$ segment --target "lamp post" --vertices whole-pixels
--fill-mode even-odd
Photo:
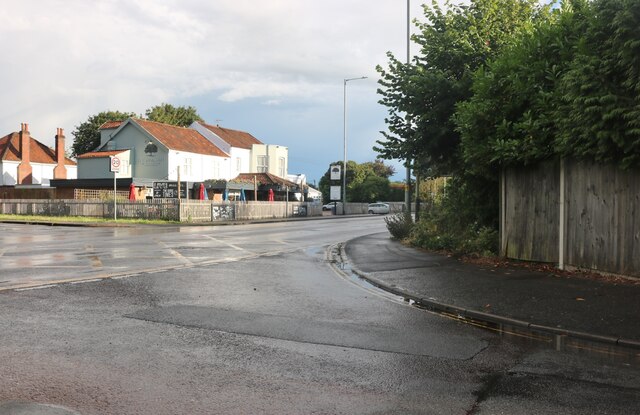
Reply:
[[[366,79],[366,75],[361,77],[351,78],[344,79],[343,88],[344,109],[343,118],[343,143],[344,147],[343,168],[343,215],[347,214],[346,213],[346,186],[347,164],[347,93],[346,95],[347,87],[347,82],[355,80],[359,80]]]
[[[406,166],[406,175],[405,198],[405,203],[407,210],[407,212],[410,216],[411,212],[411,177],[410,158],[407,153]],[[406,55],[407,65],[411,64],[410,63],[410,0],[407,0],[407,32],[406,37],[407,57]]]

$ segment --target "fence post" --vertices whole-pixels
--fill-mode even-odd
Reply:
[[[565,200],[565,163],[564,158],[561,158],[560,162],[559,204],[559,238],[558,242],[559,254],[558,267],[561,271],[565,269],[564,259],[566,242],[565,227],[565,217],[566,213]]]
[[[500,210],[499,214],[500,216],[499,224],[500,238],[500,256],[507,257],[506,246],[506,176],[505,169],[503,166],[501,170],[500,185],[500,204],[499,202]]]

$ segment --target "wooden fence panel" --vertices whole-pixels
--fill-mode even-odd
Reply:
[[[503,254],[511,258],[558,263],[561,246],[564,253],[564,265],[623,275],[640,276],[640,168],[622,172],[617,166],[582,162],[564,161],[564,241],[560,241],[560,164],[548,162],[524,169],[507,169],[505,173],[504,228],[505,245]]]
[[[559,163],[546,162],[534,167],[524,168],[508,168],[505,175],[506,183],[504,207],[505,211],[505,253],[507,257],[533,261],[550,262],[557,262],[559,255],[558,245],[559,229]]]
[[[567,192],[567,264],[581,268],[586,268],[628,275],[640,275],[640,220],[638,216],[640,205],[640,170],[623,171],[612,165],[604,165],[566,162]]]

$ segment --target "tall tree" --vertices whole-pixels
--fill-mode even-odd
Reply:
[[[123,121],[130,117],[135,117],[135,113],[130,113],[115,111],[105,111],[98,114],[90,116],[87,120],[76,127],[72,134],[74,137],[74,142],[72,146],[72,156],[76,156],[95,150],[100,143],[100,136],[99,127],[106,122],[113,121]]]
[[[388,132],[382,132],[384,139],[377,141],[376,149],[385,160],[395,158],[417,160],[416,166],[428,166],[434,174],[450,174],[460,169],[459,136],[452,118],[457,103],[471,97],[472,74],[507,45],[513,43],[520,34],[531,29],[533,21],[540,12],[537,0],[472,0],[469,5],[448,5],[445,11],[434,1],[431,7],[423,5],[426,22],[417,24],[421,32],[412,38],[420,47],[420,52],[410,64],[403,63],[389,53],[389,68],[376,67],[381,76],[379,93],[382,97],[380,103],[388,108]]]
[[[191,106],[186,107],[182,106],[176,107],[168,103],[164,103],[147,109],[145,115],[148,120],[158,122],[184,127],[191,125],[195,121],[204,121],[198,114],[196,109]]]

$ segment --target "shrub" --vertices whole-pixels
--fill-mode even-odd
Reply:
[[[409,241],[412,245],[431,250],[444,250],[459,254],[477,254],[485,256],[497,253],[498,247],[498,237],[497,226],[490,219],[497,215],[495,200],[478,196],[480,189],[491,188],[492,183],[479,181],[474,183],[469,181],[464,182],[457,178],[453,178],[447,185],[441,197],[432,198],[421,213],[420,220],[413,228]]]
[[[414,227],[414,223],[410,214],[406,212],[403,212],[385,217],[385,221],[387,225],[387,228],[394,239],[402,240],[409,237]]]

